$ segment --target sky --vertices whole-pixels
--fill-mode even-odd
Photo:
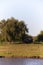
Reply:
[[[14,17],[15,19],[22,20],[23,20],[27,26],[29,30],[29,34],[33,36],[35,36],[39,34],[42,29],[43,31],[43,0],[0,0],[0,20],[5,19],[9,19],[7,18]]]

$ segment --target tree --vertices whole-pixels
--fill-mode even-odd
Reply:
[[[12,16],[12,18],[5,20],[1,20],[2,23],[0,23],[1,33],[1,37],[0,35],[1,41],[14,42],[16,41],[17,42],[30,43],[34,42],[33,41],[33,37],[27,34],[28,33],[28,29],[25,23],[23,22],[25,21],[20,20],[22,21],[18,21],[16,18],[15,20]]]
[[[3,40],[4,38],[6,42],[7,41],[11,41],[9,42],[16,41],[22,41],[22,39],[23,35],[27,33],[28,31],[26,24],[25,25],[24,21],[19,21],[13,18],[9,18],[11,19],[7,19],[5,26],[2,28],[2,32],[4,36]]]
[[[38,33],[37,40],[35,41],[42,42],[43,42],[43,31],[41,31],[39,35]]]
[[[37,41],[42,42],[43,42],[43,34],[41,34],[36,37],[38,38]]]

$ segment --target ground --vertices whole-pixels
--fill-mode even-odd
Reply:
[[[5,43],[6,44],[2,43],[4,44],[0,44],[0,56],[11,57],[31,57],[36,56],[43,57],[43,44],[11,44],[7,43],[9,44]]]

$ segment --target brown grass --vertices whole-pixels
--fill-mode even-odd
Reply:
[[[2,44],[4,45],[0,45],[0,56],[11,57],[11,56],[14,57],[27,57],[38,56],[43,57],[43,44]]]

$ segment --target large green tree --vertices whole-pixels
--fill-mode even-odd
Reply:
[[[5,24],[2,29],[3,39],[6,41],[12,41],[10,42],[15,41],[22,41],[22,39],[23,35],[27,33],[28,31],[26,24],[25,25],[24,21],[19,21],[13,18],[13,17],[9,19],[7,19],[7,21],[3,24]]]

